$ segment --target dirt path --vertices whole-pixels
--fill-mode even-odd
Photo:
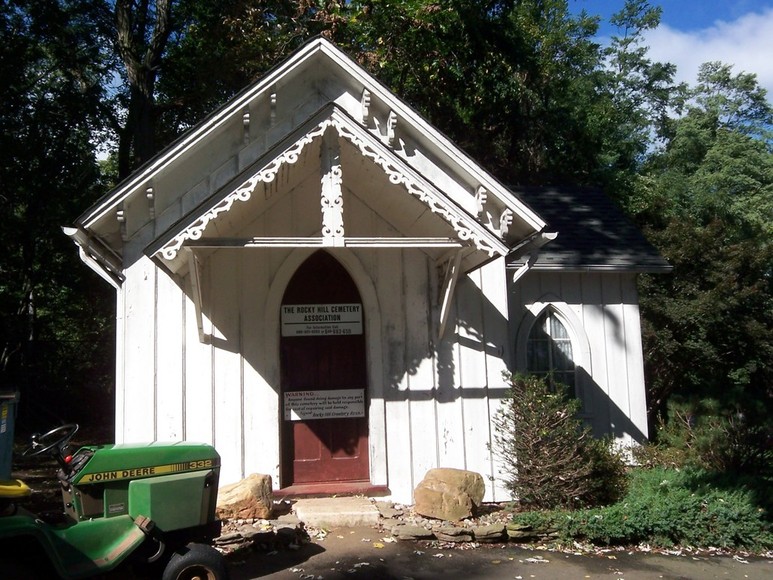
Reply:
[[[666,579],[737,579],[766,580],[773,577],[773,559],[724,556],[670,555],[637,552],[613,551],[592,555],[577,555],[540,549],[530,549],[510,544],[484,545],[469,545],[465,548],[439,548],[428,542],[397,542],[383,536],[378,530],[369,527],[333,530],[323,539],[315,539],[295,550],[283,548],[267,552],[252,552],[230,555],[228,559],[233,580],[246,580],[255,578],[309,580],[326,580],[359,578],[373,580],[413,580],[477,578],[519,580],[567,578],[633,580]]]

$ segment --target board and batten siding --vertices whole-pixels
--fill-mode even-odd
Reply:
[[[435,264],[417,249],[332,250],[350,272],[360,288],[368,283],[372,292],[363,292],[369,341],[371,481],[388,485],[396,501],[411,502],[413,491],[428,469],[439,466],[469,469],[482,474],[486,481],[486,501],[501,501],[509,497],[502,485],[497,457],[488,450],[493,436],[491,420],[505,391],[502,370],[525,370],[525,338],[532,322],[547,307],[554,308],[572,334],[574,355],[580,370],[580,391],[586,405],[587,417],[597,434],[612,433],[622,445],[647,436],[640,326],[634,275],[599,273],[528,273],[505,294],[506,273],[499,260],[460,278],[446,335],[437,341],[438,277]],[[311,250],[221,250],[207,262],[203,272],[204,332],[212,336],[206,344],[199,341],[194,305],[180,284],[144,257],[126,270],[127,279],[119,299],[119,332],[127,348],[119,349],[117,441],[197,439],[215,444],[223,459],[222,482],[233,482],[252,473],[269,473],[279,486],[279,424],[281,406],[278,359],[278,303],[287,280]],[[266,309],[273,291],[274,323]],[[377,311],[379,329],[371,328],[373,315]]]
[[[119,296],[119,351],[116,442],[186,439],[214,443],[222,458],[221,482],[226,485],[253,473],[268,473],[279,487],[280,439],[279,302],[291,274],[313,250],[222,249],[203,261],[202,280],[204,343],[200,341],[188,278],[175,280],[144,256],[125,270],[126,280]],[[502,376],[508,341],[505,273],[501,259],[459,280],[453,310],[442,341],[437,341],[439,280],[438,264],[416,249],[331,250],[345,266],[362,292],[368,341],[371,482],[388,486],[395,501],[412,502],[414,488],[432,467],[454,467],[474,470],[485,476],[487,501],[506,500],[506,495],[491,477],[498,475],[488,446],[491,436],[490,419],[503,390]],[[252,228],[268,232],[281,227],[280,218],[293,212],[264,215]],[[377,234],[388,228],[376,215],[364,215]]]
[[[621,446],[643,441],[647,436],[647,426],[641,331],[635,274],[590,272],[580,273],[532,272],[517,281],[511,288],[511,315],[514,342],[515,370],[526,371],[526,339],[533,322],[547,308],[552,308],[564,324],[572,338],[573,355],[578,368],[578,395],[583,401],[586,418],[597,435],[612,434]]]

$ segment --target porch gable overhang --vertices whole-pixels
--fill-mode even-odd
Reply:
[[[328,104],[214,194],[155,239],[145,250],[145,254],[174,273],[184,273],[189,263],[188,258],[180,253],[184,248],[195,249],[282,247],[389,247],[446,248],[463,252],[462,270],[470,271],[497,257],[507,256],[511,249],[505,239],[508,227],[522,208],[516,203],[507,209],[496,223],[490,220],[485,223],[472,215],[406,162],[388,146],[335,104]],[[240,237],[237,232],[226,236],[222,235],[223,228],[212,227],[229,213],[241,211],[239,206],[253,197],[259,185],[272,183],[283,168],[297,164],[307,148],[316,142],[322,148],[327,134],[337,141],[349,143],[394,185],[402,188],[406,193],[422,202],[439,219],[443,219],[452,229],[455,235],[442,237],[430,235],[392,237],[367,237],[347,236],[342,223],[336,225],[341,231],[335,232],[325,222],[341,203],[341,169],[330,166],[327,171],[337,172],[337,191],[325,192],[324,166],[320,197],[321,226],[319,236],[288,235],[284,236]]]

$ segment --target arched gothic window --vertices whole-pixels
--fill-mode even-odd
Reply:
[[[557,384],[563,384],[569,387],[571,393],[576,396],[576,379],[575,366],[571,338],[565,326],[553,310],[549,309],[540,316],[532,327],[527,340],[527,368],[530,373],[545,376],[553,387]]]

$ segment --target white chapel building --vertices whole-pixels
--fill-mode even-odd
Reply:
[[[480,472],[487,484],[485,501],[509,500],[500,477],[490,421],[507,389],[502,372],[553,372],[582,399],[583,415],[598,435],[611,434],[623,445],[648,437],[636,276],[642,272],[666,272],[670,267],[600,191],[507,188],[331,43],[321,38],[312,40],[139,169],[80,216],[65,232],[77,243],[82,260],[115,287],[117,299],[116,442],[188,440],[212,443],[222,457],[221,484],[233,483],[253,473],[269,474],[277,493],[365,493],[412,504],[414,489],[431,467],[456,467]]]

